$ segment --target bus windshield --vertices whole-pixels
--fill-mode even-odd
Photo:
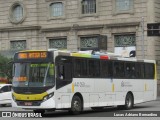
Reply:
[[[14,74],[13,81],[13,87],[41,87],[50,86],[54,86],[55,82],[54,75],[54,64],[50,63],[15,63],[14,66],[14,72],[13,76]]]

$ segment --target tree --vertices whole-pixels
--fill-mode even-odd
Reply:
[[[9,64],[10,61],[11,63],[12,59],[10,58],[8,58],[0,54],[0,78],[5,78],[9,80],[9,82],[11,82],[12,76],[12,64]]]

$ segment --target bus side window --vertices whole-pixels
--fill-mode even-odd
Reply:
[[[120,62],[114,62],[114,77],[117,78],[124,78],[124,62],[118,61]]]
[[[139,79],[144,79],[144,63],[139,63],[141,62],[135,64],[136,73],[134,74],[136,74],[136,78]]]
[[[64,68],[64,78],[65,80],[70,81],[72,80],[72,64],[70,63],[65,63]]]
[[[61,63],[63,64],[59,64],[58,67],[58,74],[57,75],[59,80],[61,80],[70,81],[72,77],[72,67],[71,63]]]
[[[101,78],[108,78],[108,77],[112,78],[113,76],[112,72],[113,72],[112,68],[113,70],[112,66],[113,68],[112,63],[111,61],[101,60],[100,65],[100,70]]]
[[[100,77],[100,64],[99,60],[88,60],[88,64],[89,70],[88,68],[89,72],[89,77]]]
[[[128,78],[133,78],[131,79],[136,78],[135,71],[135,66],[134,62],[126,62],[125,65],[125,77]]]
[[[83,58],[75,58],[74,61],[74,66],[73,64],[74,68],[73,73],[74,73],[74,77],[79,78],[83,77],[87,77],[88,74],[87,69],[87,59]]]
[[[72,69],[73,63],[72,59],[73,60],[71,57],[67,56],[59,56],[57,57],[56,58],[55,62],[56,68],[56,72],[55,70],[56,76],[56,89],[58,89],[64,87],[66,85],[71,83],[72,81],[72,74],[73,70]]]
[[[113,78],[113,63],[114,62],[110,61],[108,63],[108,77]]]
[[[145,79],[154,79],[154,72],[155,74],[154,68],[154,64],[152,63],[145,63],[145,70],[144,68],[145,72]]]
[[[84,62],[80,59],[75,59],[74,62],[75,60],[74,65],[74,76],[77,77],[81,77],[82,75],[82,69],[83,65],[82,62]]]
[[[62,80],[64,79],[64,65],[58,65],[58,78]]]

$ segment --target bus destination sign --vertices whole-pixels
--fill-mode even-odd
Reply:
[[[42,59],[47,58],[47,52],[25,52],[21,53],[18,53],[18,59]]]

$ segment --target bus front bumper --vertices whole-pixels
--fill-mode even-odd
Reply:
[[[51,98],[45,101],[16,101],[12,100],[12,107],[18,108],[29,109],[34,109],[32,110],[37,109],[51,109],[55,108],[55,102],[54,98]]]

